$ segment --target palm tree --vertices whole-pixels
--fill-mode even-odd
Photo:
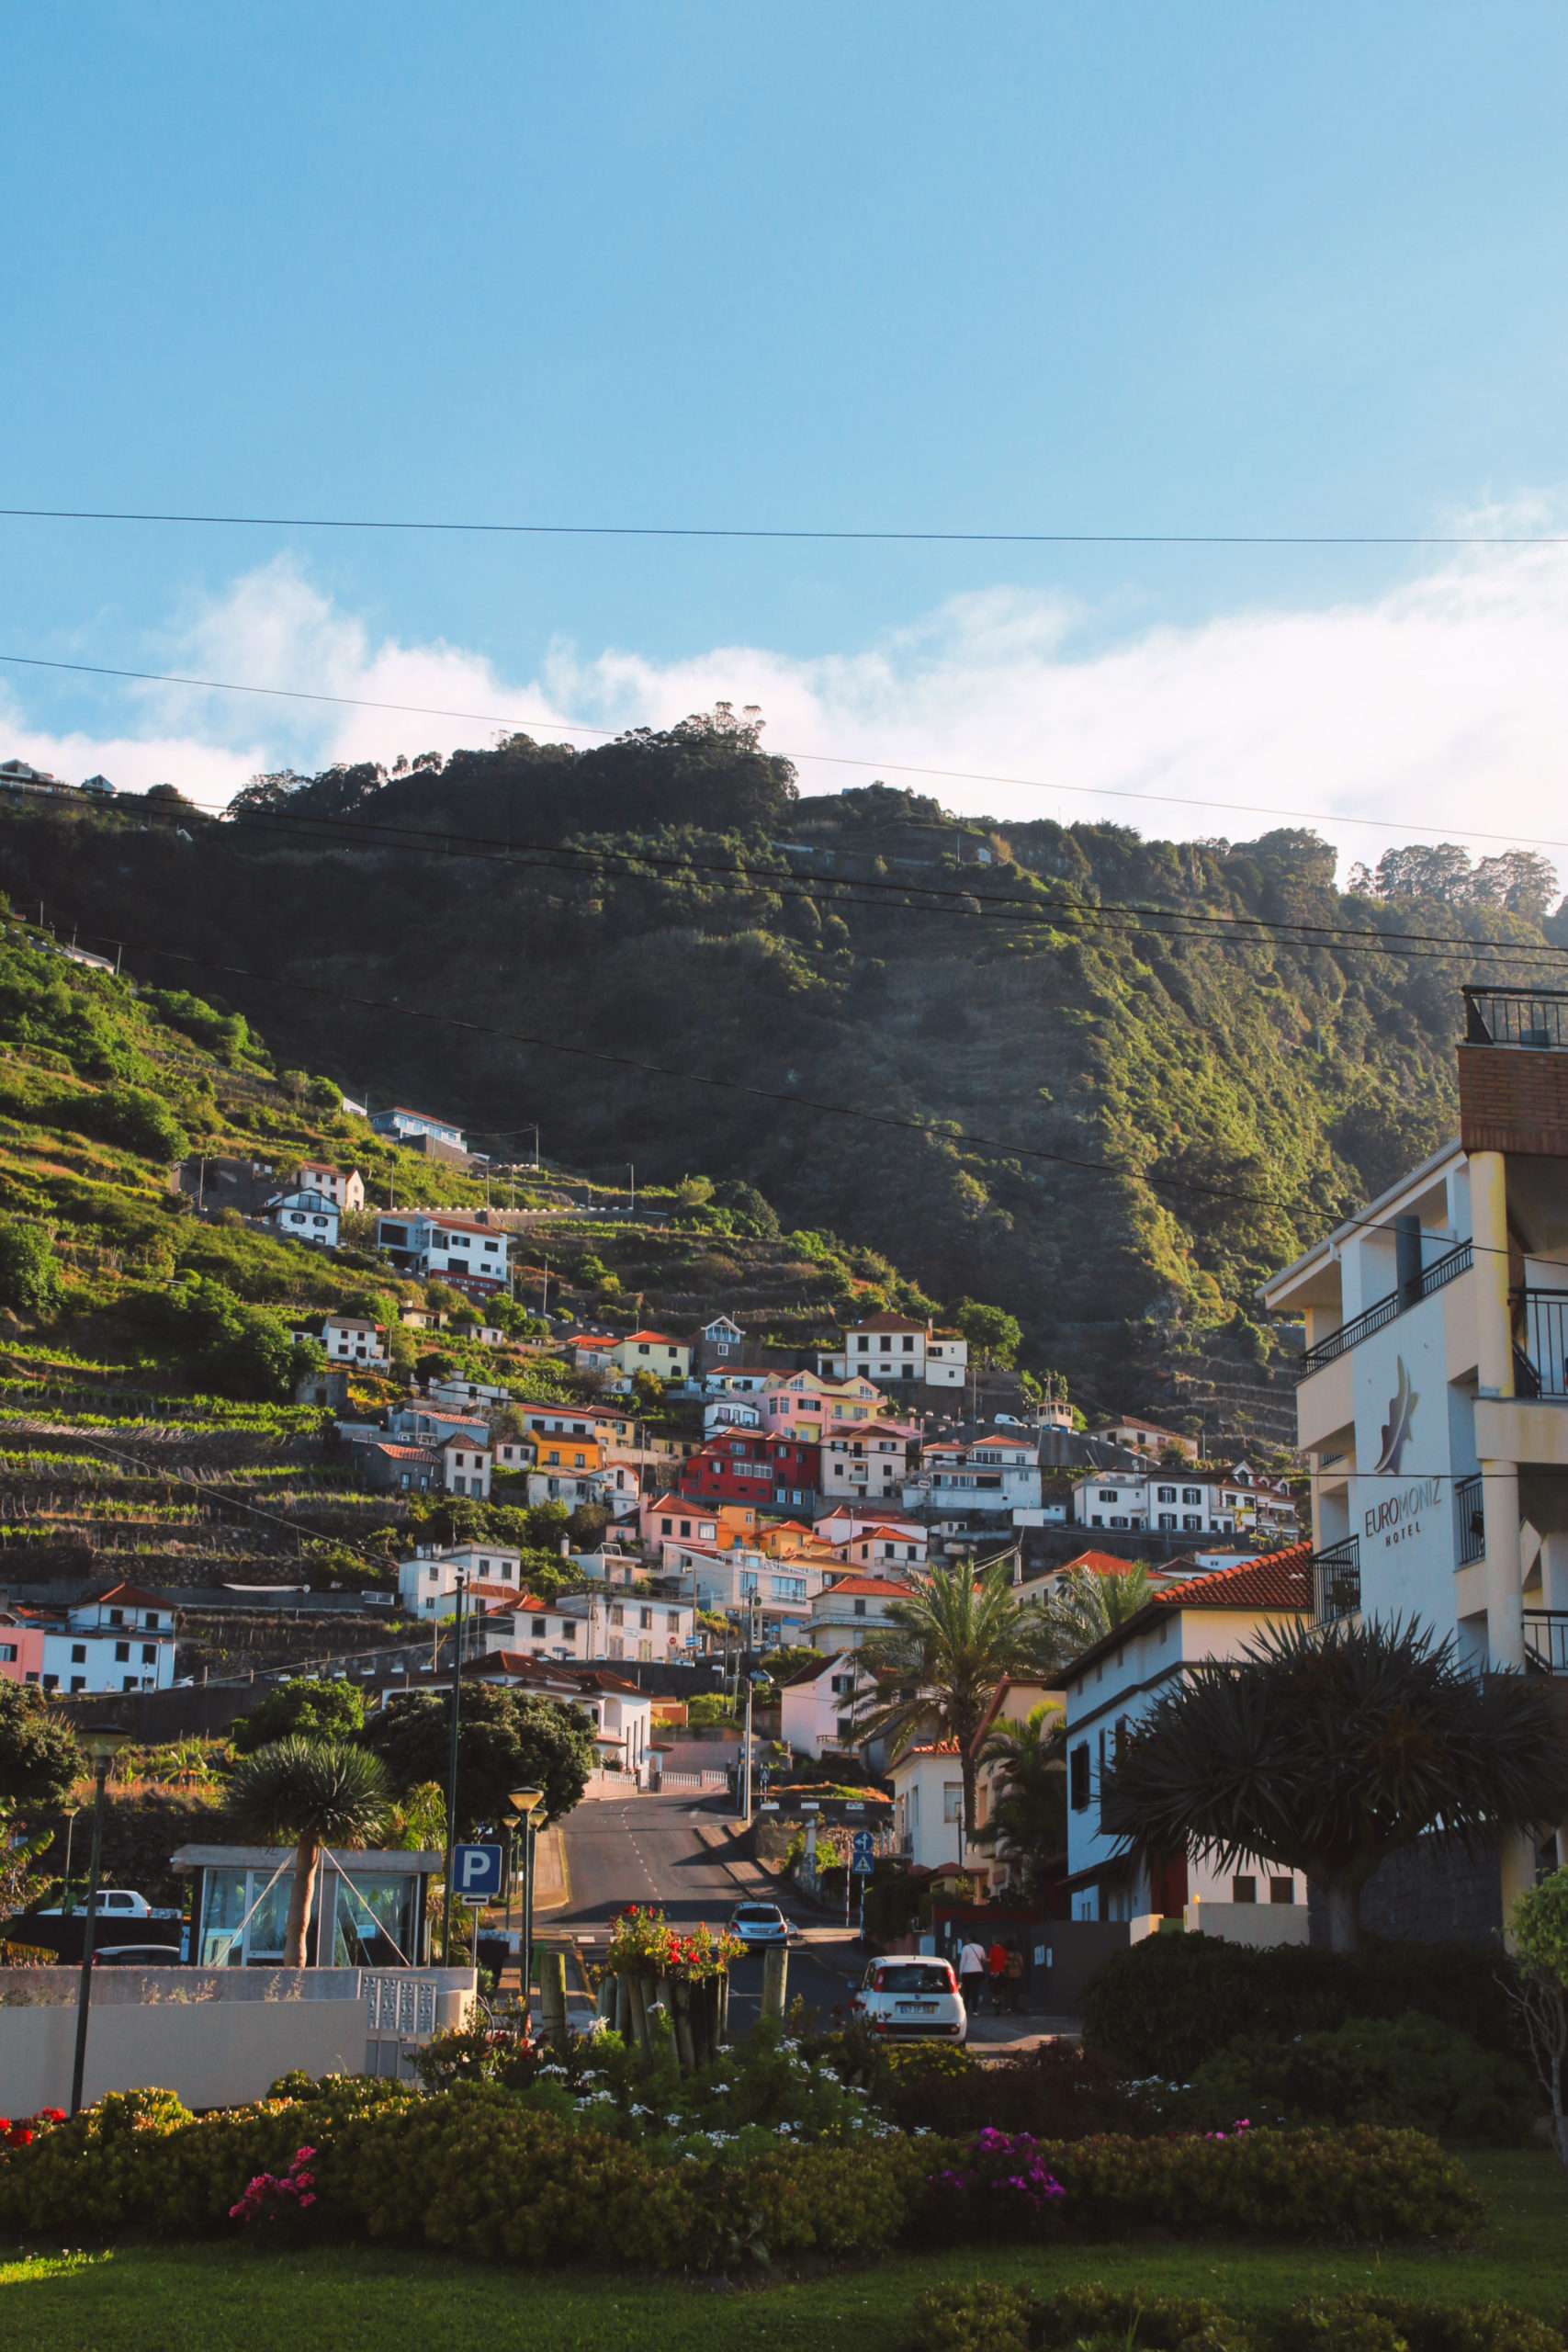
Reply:
[[[265,1845],[296,1844],[294,1875],[284,1943],[284,1966],[304,1966],[306,1934],[323,1847],[363,1848],[384,1830],[391,1817],[389,1785],[384,1764],[368,1750],[342,1742],[292,1736],[239,1760],[229,1785],[228,1813],[240,1835]]]
[[[1064,1664],[1128,1622],[1153,1596],[1147,1568],[1142,1562],[1134,1562],[1118,1571],[1100,1573],[1083,1568],[1072,1569],[1056,1579],[1053,1590],[1039,1602],[1038,1634],[1041,1663],[1053,1667]]]
[[[974,1832],[972,1843],[993,1852],[999,1842],[1021,1863],[1028,1887],[1037,1883],[1044,1864],[1064,1851],[1067,1843],[1066,1737],[1060,1708],[1042,1701],[1023,1720],[998,1717],[980,1746],[977,1763],[999,1763],[1003,1768],[993,1782],[993,1797],[987,1824]]]
[[[1102,1781],[1102,1820],[1140,1860],[1206,1849],[1223,1871],[1248,1856],[1302,1870],[1325,1893],[1332,1947],[1347,1951],[1359,1944],[1361,1888],[1389,1853],[1433,1830],[1472,1849],[1513,1830],[1562,1819],[1568,1783],[1568,1751],[1543,1683],[1521,1675],[1461,1671],[1451,1638],[1438,1643],[1414,1621],[1383,1624],[1347,1619],[1324,1628],[1297,1624],[1269,1630],[1235,1662],[1201,1662],[1134,1727]]]
[[[865,1700],[856,1727],[860,1738],[886,1738],[889,1758],[897,1759],[925,1730],[957,1747],[963,1779],[965,1829],[975,1819],[975,1759],[971,1749],[993,1690],[1004,1675],[1031,1671],[1036,1651],[1033,1610],[1014,1600],[1010,1562],[1003,1560],[976,1577],[967,1561],[934,1568],[914,1585],[908,1600],[889,1603],[886,1627],[855,1654],[883,1686]]]

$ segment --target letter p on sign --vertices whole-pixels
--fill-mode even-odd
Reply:
[[[499,1846],[477,1845],[458,1845],[454,1847],[452,1860],[453,1891],[459,1900],[473,1904],[487,1901],[500,1894],[502,1890],[502,1850]]]

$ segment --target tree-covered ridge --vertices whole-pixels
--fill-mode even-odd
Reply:
[[[129,886],[141,912],[130,964],[150,981],[217,994],[296,1061],[459,1116],[481,1148],[510,1157],[539,1121],[549,1151],[604,1173],[636,1160],[639,1183],[721,1170],[757,1186],[788,1228],[832,1229],[883,1253],[930,1297],[1004,1300],[1024,1324],[1026,1360],[1062,1365],[1093,1399],[1156,1401],[1174,1371],[1224,1359],[1237,1378],[1269,1348],[1254,1321],[1257,1282],[1453,1131],[1460,983],[1484,975],[1536,976],[1563,926],[1505,901],[1540,877],[1417,900],[1339,892],[1328,844],[1290,827],[1248,842],[1145,841],[1128,827],[954,819],[932,800],[884,786],[803,799],[750,722],[701,722],[583,752],[518,741],[392,774],[338,770],[310,781],[266,779],[231,820],[140,831],[124,809],[8,810],[0,825],[0,880],[114,936]]]

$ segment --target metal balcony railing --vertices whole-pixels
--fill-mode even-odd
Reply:
[[[1331,1362],[1472,1267],[1473,1245],[1467,1239],[1424,1269],[1419,1277],[1385,1296],[1358,1317],[1304,1352],[1300,1363],[1298,1377],[1304,1377]]]
[[[1314,1620],[1322,1625],[1359,1612],[1360,1605],[1359,1538],[1353,1535],[1313,1556]]]
[[[1465,986],[1462,990],[1466,1013],[1466,1044],[1559,1050],[1568,1048],[1568,992],[1541,989]]]
[[[1568,1611],[1555,1610],[1527,1611],[1523,1611],[1525,1645],[1528,1664],[1554,1676],[1568,1676]]]
[[[1526,1397],[1568,1399],[1568,1292],[1528,1289],[1514,1295],[1522,1300],[1525,1326],[1525,1346],[1513,1348],[1517,1395]]]
[[[1484,1557],[1485,1544],[1483,1477],[1478,1474],[1455,1481],[1454,1491],[1456,1551],[1459,1566],[1470,1565]]]

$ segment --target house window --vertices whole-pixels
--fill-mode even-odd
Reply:
[[[0,1644],[0,1662],[12,1663],[17,1661],[18,1655],[17,1645],[13,1643]]]
[[[86,1679],[84,1675],[73,1675],[70,1679],[70,1690],[73,1693],[85,1690]]]
[[[130,1653],[130,1645],[127,1641],[115,1644],[115,1657],[117,1662],[129,1662]],[[85,1657],[85,1651],[81,1654]]]
[[[1183,1529],[1187,1532],[1201,1532],[1202,1521],[1200,1513],[1183,1513]]]
[[[1097,1499],[1103,1504],[1113,1504],[1118,1498],[1117,1492],[1113,1490],[1099,1490]]]
[[[1090,1749],[1086,1741],[1072,1749],[1069,1759],[1069,1776],[1070,1800],[1073,1810],[1081,1812],[1089,1808],[1090,1798]]]
[[[79,1664],[85,1663],[86,1657],[86,1649],[85,1645],[73,1645],[72,1650],[72,1664]],[[129,1655],[128,1649],[124,1654]]]
[[[1293,1877],[1271,1877],[1269,1882],[1269,1900],[1271,1905],[1295,1905],[1295,1884]]]
[[[943,1812],[942,1817],[945,1823],[956,1823],[962,1818],[963,1794],[963,1781],[944,1783],[942,1792]]]
[[[1175,1487],[1161,1487],[1157,1489],[1156,1500],[1161,1503],[1175,1503],[1177,1499],[1177,1492]]]
[[[1240,1875],[1233,1878],[1232,1888],[1232,1902],[1238,1905],[1252,1905],[1257,1903],[1257,1882],[1255,1877],[1250,1875]]]
[[[1183,1504],[1201,1504],[1202,1500],[1202,1490],[1197,1487],[1183,1487],[1181,1498]]]
[[[141,1658],[143,1663],[155,1665],[157,1660],[157,1646],[153,1644],[144,1643],[141,1647]]]
[[[1162,1531],[1175,1531],[1177,1524],[1177,1514],[1173,1511],[1161,1511],[1157,1518],[1157,1528]]]

